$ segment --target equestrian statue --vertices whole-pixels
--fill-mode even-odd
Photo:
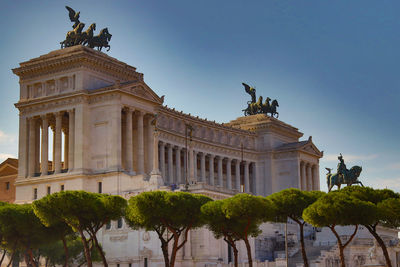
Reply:
[[[349,171],[347,168],[343,158],[342,153],[338,158],[339,162],[337,168],[337,173],[331,173],[332,169],[330,168],[324,168],[329,172],[325,175],[327,176],[327,181],[328,191],[329,193],[335,184],[340,190],[341,185],[346,183],[348,187],[354,184],[359,184],[363,186],[362,182],[358,180],[358,176],[359,177],[362,170],[362,166],[353,166]]]
[[[84,31],[83,30],[85,26],[85,23],[80,22],[79,18],[80,16],[80,12],[76,12],[70,7],[66,6],[66,8],[69,12],[69,17],[72,23],[74,22],[73,27],[72,25],[73,30],[68,32],[64,41],[60,42],[62,48],[70,47],[77,45],[86,45],[92,48],[97,48],[100,52],[103,47],[110,49],[110,45],[108,44],[111,39],[112,35],[108,32],[108,28],[102,29],[98,35],[94,36],[94,32],[96,29],[96,24],[92,23],[87,29],[88,30]]]
[[[279,115],[279,114],[276,110],[279,105],[277,100],[273,100],[270,104],[271,98],[267,97],[264,104],[263,102],[262,104],[263,98],[261,95],[256,103],[256,89],[252,87],[251,87],[245,83],[241,83],[245,88],[246,93],[248,93],[251,97],[251,101],[247,101],[248,107],[245,109],[241,111],[244,111],[244,116],[259,114],[267,114],[265,115],[272,114],[269,116],[274,117],[275,115],[277,119]]]

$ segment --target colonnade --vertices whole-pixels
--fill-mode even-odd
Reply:
[[[300,164],[300,182],[299,186],[301,190],[309,191],[314,190],[319,190],[319,176],[318,172],[319,168],[316,164],[308,163],[310,162],[301,161]]]
[[[23,177],[27,177],[42,176],[50,174],[56,174],[67,171],[71,172],[74,167],[74,145],[75,123],[75,114],[73,109],[70,110],[43,114],[39,116],[35,116],[21,120],[20,128],[27,130],[20,137],[20,143],[22,154],[20,158],[21,169]],[[53,152],[51,164],[49,164],[49,126],[53,134]],[[64,133],[64,143],[62,143],[62,133]],[[64,161],[62,161],[62,151],[64,151]]]
[[[235,189],[240,192],[255,193],[256,173],[256,166],[255,162],[245,161],[236,158],[232,158],[201,151],[197,151],[190,146],[187,148],[161,141],[159,141],[159,165],[161,174],[166,184],[182,184],[196,182],[202,182],[212,186],[216,186],[231,189]]]
[[[154,134],[154,126],[152,125],[153,115],[151,114],[147,114],[143,111],[133,109],[135,108],[124,107],[122,111],[121,121],[122,123],[122,139],[121,143],[122,145],[121,149],[122,153],[122,168],[131,175],[135,175],[150,173],[153,169],[153,162],[154,148],[153,144]]]

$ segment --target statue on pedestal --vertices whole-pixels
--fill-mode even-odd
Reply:
[[[361,186],[363,186],[362,182],[358,180],[358,178],[362,170],[362,166],[353,166],[349,171],[347,168],[343,158],[342,153],[338,158],[339,162],[337,168],[337,173],[331,173],[332,168],[324,168],[329,172],[325,175],[327,175],[327,181],[328,191],[330,192],[334,185],[336,185],[340,190],[341,184],[347,184],[347,186],[349,186],[355,184],[361,184]]]

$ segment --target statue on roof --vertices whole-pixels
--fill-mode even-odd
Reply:
[[[337,173],[331,173],[332,169],[330,168],[324,168],[329,172],[325,175],[327,176],[327,181],[328,191],[330,192],[334,185],[336,185],[339,190],[342,184],[347,184],[345,185],[350,186],[354,184],[359,184],[363,186],[362,182],[358,180],[358,176],[359,177],[362,170],[362,166],[353,166],[350,170],[348,169],[347,168],[342,155],[341,153],[338,157],[339,162],[337,168]]]
[[[71,7],[65,6],[69,13],[70,22],[74,22],[73,27],[72,25],[73,30],[68,32],[64,41],[60,42],[62,48],[70,47],[77,45],[86,45],[92,48],[97,48],[100,52],[103,47],[110,49],[109,41],[111,40],[112,35],[108,32],[108,28],[102,29],[98,35],[94,36],[94,32],[96,29],[96,24],[92,23],[87,29],[86,31],[82,31],[85,26],[85,23],[80,22],[79,17],[80,19],[80,12],[75,12]]]
[[[276,111],[279,106],[277,99],[276,101],[276,99],[271,102],[273,103],[270,103],[271,99],[268,97],[266,98],[265,103],[262,103],[263,98],[261,95],[256,103],[256,88],[252,87],[245,83],[241,83],[245,88],[245,92],[249,94],[251,97],[251,101],[247,101],[248,107],[245,109],[241,111],[244,111],[244,116],[259,114],[267,114],[265,115],[272,114],[269,116],[274,117],[275,115],[277,119],[279,115],[280,114]]]

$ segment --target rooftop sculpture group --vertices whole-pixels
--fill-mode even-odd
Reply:
[[[241,111],[244,111],[244,116],[259,114],[272,114],[269,116],[274,117],[275,115],[277,119],[279,115],[279,114],[276,110],[279,105],[277,100],[276,99],[271,102],[273,103],[270,103],[271,100],[268,96],[263,104],[263,98],[261,95],[256,103],[256,89],[244,83],[241,84],[245,87],[246,94],[247,92],[251,97],[251,101],[247,101],[248,107],[245,109]]]
[[[327,171],[328,169],[327,177],[327,181],[328,191],[330,192],[334,185],[336,185],[340,190],[341,184],[347,184],[347,186],[351,186],[353,184],[359,184],[364,185],[358,179],[359,176],[362,170],[362,166],[353,166],[350,170],[348,169],[347,168],[343,158],[342,153],[338,158],[339,162],[337,168],[337,173],[331,173],[332,168],[326,168]]]
[[[69,17],[72,23],[74,21],[74,25],[72,26],[73,30],[68,32],[64,41],[60,42],[62,48],[70,47],[77,45],[86,45],[91,48],[97,48],[100,52],[103,47],[108,48],[107,51],[109,51],[110,47],[108,43],[111,39],[112,35],[108,32],[108,28],[102,29],[98,35],[94,36],[94,32],[96,29],[96,24],[92,23],[87,29],[86,31],[82,32],[85,25],[84,23],[80,22],[79,18],[80,16],[80,12],[75,12],[71,7],[65,6],[69,12]]]

